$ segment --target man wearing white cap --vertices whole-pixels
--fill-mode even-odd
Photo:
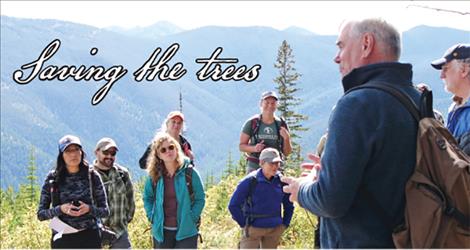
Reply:
[[[103,219],[103,224],[116,233],[117,239],[113,242],[105,242],[111,248],[131,248],[128,232],[128,224],[133,218],[135,210],[134,195],[133,186],[127,169],[115,163],[115,158],[119,148],[113,139],[105,137],[99,140],[95,148],[96,159],[93,163],[93,167],[100,175],[107,193],[107,200],[110,211],[110,216]]]

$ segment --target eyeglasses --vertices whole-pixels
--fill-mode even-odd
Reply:
[[[108,155],[115,156],[117,152],[115,151],[103,151],[101,152],[105,155]]]
[[[174,145],[171,145],[166,148],[167,147],[161,147],[160,149],[160,153],[164,154],[165,153],[168,151],[172,151],[176,148],[175,147]]]

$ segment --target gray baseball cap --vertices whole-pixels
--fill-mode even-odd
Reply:
[[[119,150],[117,145],[113,139],[106,137],[102,138],[97,142],[97,144],[94,150],[98,150],[105,151],[111,148],[112,147],[116,148],[116,150]]]
[[[276,162],[282,162],[282,160],[279,153],[277,149],[273,148],[266,148],[264,149],[263,149],[259,157],[260,162],[261,161],[264,161],[269,163]]]

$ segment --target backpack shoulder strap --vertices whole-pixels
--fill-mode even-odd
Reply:
[[[250,121],[251,123],[251,134],[250,136],[256,140],[257,140],[257,135],[259,130],[261,119],[262,119],[261,114],[260,114],[252,117]]]
[[[346,95],[351,92],[360,89],[364,89],[368,88],[381,90],[388,93],[397,99],[408,111],[419,124],[421,117],[420,112],[417,106],[414,102],[409,95],[401,91],[394,87],[390,84],[384,83],[380,83],[382,84],[372,82],[355,87],[347,91],[344,95]],[[370,202],[370,204],[376,211],[380,211],[379,216],[379,220],[386,225],[394,227],[397,223],[393,221],[391,217],[388,213],[378,202],[373,196],[366,186],[362,189],[364,193]]]
[[[90,191],[91,201],[93,206],[95,205],[94,196],[94,181],[92,177],[94,169],[90,167],[88,170],[88,176]]]
[[[153,144],[149,144],[146,149],[144,153],[139,160],[139,167],[142,169],[146,169],[147,159],[151,151],[151,145]]]
[[[247,205],[251,208],[253,204],[252,203],[252,197],[257,184],[257,182],[256,175],[254,175],[250,177],[249,183],[248,194],[246,199]]]
[[[55,170],[53,170],[49,172],[46,178],[46,181],[48,185],[51,195],[51,202],[53,207],[54,207],[60,204],[60,198],[58,186],[58,178],[56,174]]]
[[[283,150],[284,145],[283,140],[281,136],[280,131],[281,127],[288,129],[287,124],[285,120],[282,116],[280,117],[275,116],[275,124],[277,132],[277,144],[279,147],[279,153],[280,153],[282,158],[284,159]]]
[[[280,115],[279,120],[280,127],[284,127],[284,128],[288,129],[288,127],[285,119],[283,119],[285,118],[281,116]]]
[[[123,167],[119,165],[116,164],[116,166],[118,173],[120,177],[124,183],[126,186],[130,180],[129,178],[129,174],[127,170]]]
[[[188,148],[186,149],[191,149],[191,145],[187,139],[182,135],[179,135],[180,141],[181,141],[181,145],[183,149]]]
[[[192,205],[194,203],[195,199],[194,192],[192,184],[192,178],[193,166],[190,164],[185,170],[185,176],[186,186],[187,186],[191,201]]]
[[[421,119],[420,110],[418,107],[414,102],[409,95],[399,90],[391,85],[392,84],[382,83],[380,84],[371,82],[373,83],[369,83],[358,86],[351,89],[346,92],[345,95],[353,91],[360,89],[367,89],[365,88],[376,89],[381,90],[388,93],[396,98],[409,112],[414,118],[418,123]],[[431,103],[431,108],[432,106],[432,101]]]

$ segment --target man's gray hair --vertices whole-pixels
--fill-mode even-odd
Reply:
[[[401,36],[397,29],[393,26],[382,19],[378,18],[374,18],[370,19],[366,19],[359,21],[353,22],[350,35],[353,37],[359,37],[365,33],[369,33],[373,34],[375,38],[383,47],[385,53],[393,57],[397,60],[400,58],[401,50]]]
[[[455,59],[461,64],[469,64],[470,66],[470,58],[467,58],[463,59]]]
[[[469,68],[470,66],[470,58],[467,58],[463,59],[456,59],[456,60],[459,64],[461,68],[465,67],[467,65]],[[467,78],[470,79],[470,74],[467,74]]]

